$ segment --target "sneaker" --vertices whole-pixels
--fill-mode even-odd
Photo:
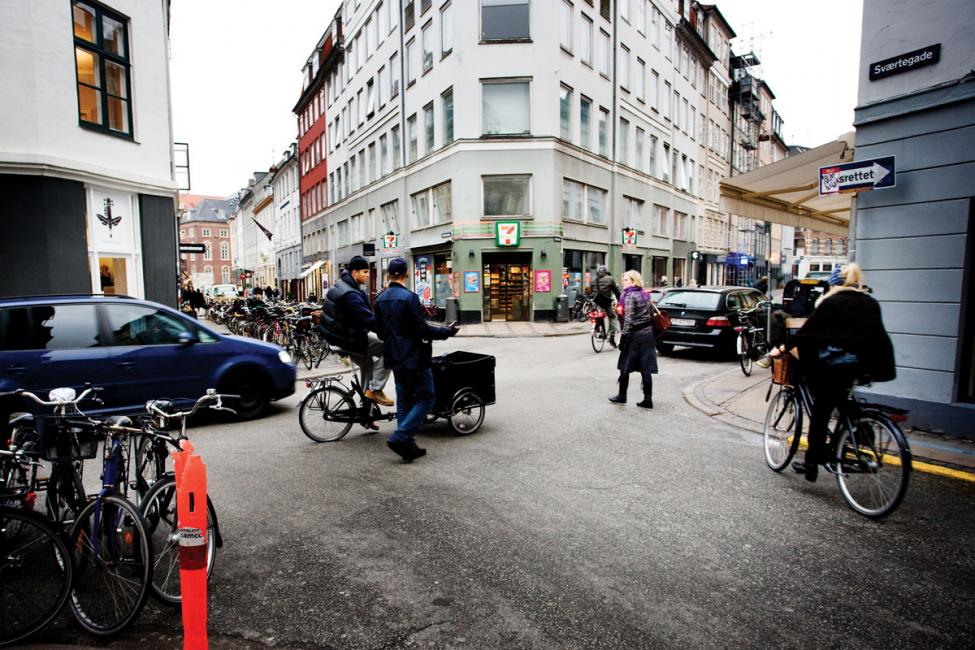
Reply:
[[[772,361],[769,355],[764,355],[755,361],[756,365],[762,368],[767,368],[771,367]]]
[[[364,394],[365,398],[383,406],[393,406],[394,402],[385,395],[382,390],[376,391],[369,389],[367,389]]]

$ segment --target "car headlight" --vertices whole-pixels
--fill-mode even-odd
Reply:
[[[291,364],[293,361],[291,355],[286,351],[282,350],[278,352],[278,356],[281,362],[287,364]]]

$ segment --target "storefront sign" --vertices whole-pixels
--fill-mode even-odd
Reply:
[[[536,270],[535,273],[534,284],[536,293],[543,293],[551,291],[551,278],[552,274],[550,270]]]
[[[520,227],[520,222],[496,222],[496,245],[499,247],[516,247],[520,245],[520,236],[521,232]]]
[[[464,293],[474,293],[479,292],[480,288],[479,276],[479,272],[475,271],[464,272]]]
[[[934,64],[939,61],[941,44],[939,43],[916,50],[895,56],[869,65],[869,79],[872,81],[893,75]]]
[[[624,227],[621,233],[621,243],[624,248],[636,248],[638,236],[636,228]]]
[[[392,232],[383,235],[383,243],[385,249],[394,249],[398,248],[398,233]]]

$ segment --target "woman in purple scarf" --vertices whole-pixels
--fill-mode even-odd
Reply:
[[[640,273],[633,269],[624,273],[622,277],[623,290],[620,301],[624,308],[622,333],[619,348],[618,368],[620,372],[618,394],[609,398],[612,403],[625,404],[630,372],[640,372],[643,380],[643,400],[636,406],[652,409],[652,375],[658,372],[656,349],[651,320],[653,309],[649,294],[643,288],[643,282]]]

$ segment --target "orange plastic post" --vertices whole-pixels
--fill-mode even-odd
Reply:
[[[183,451],[173,453],[177,493],[177,504],[182,612],[184,632],[184,650],[204,650],[208,648],[207,627],[207,505],[206,467],[200,456],[192,454],[194,447],[187,441],[182,441]]]

